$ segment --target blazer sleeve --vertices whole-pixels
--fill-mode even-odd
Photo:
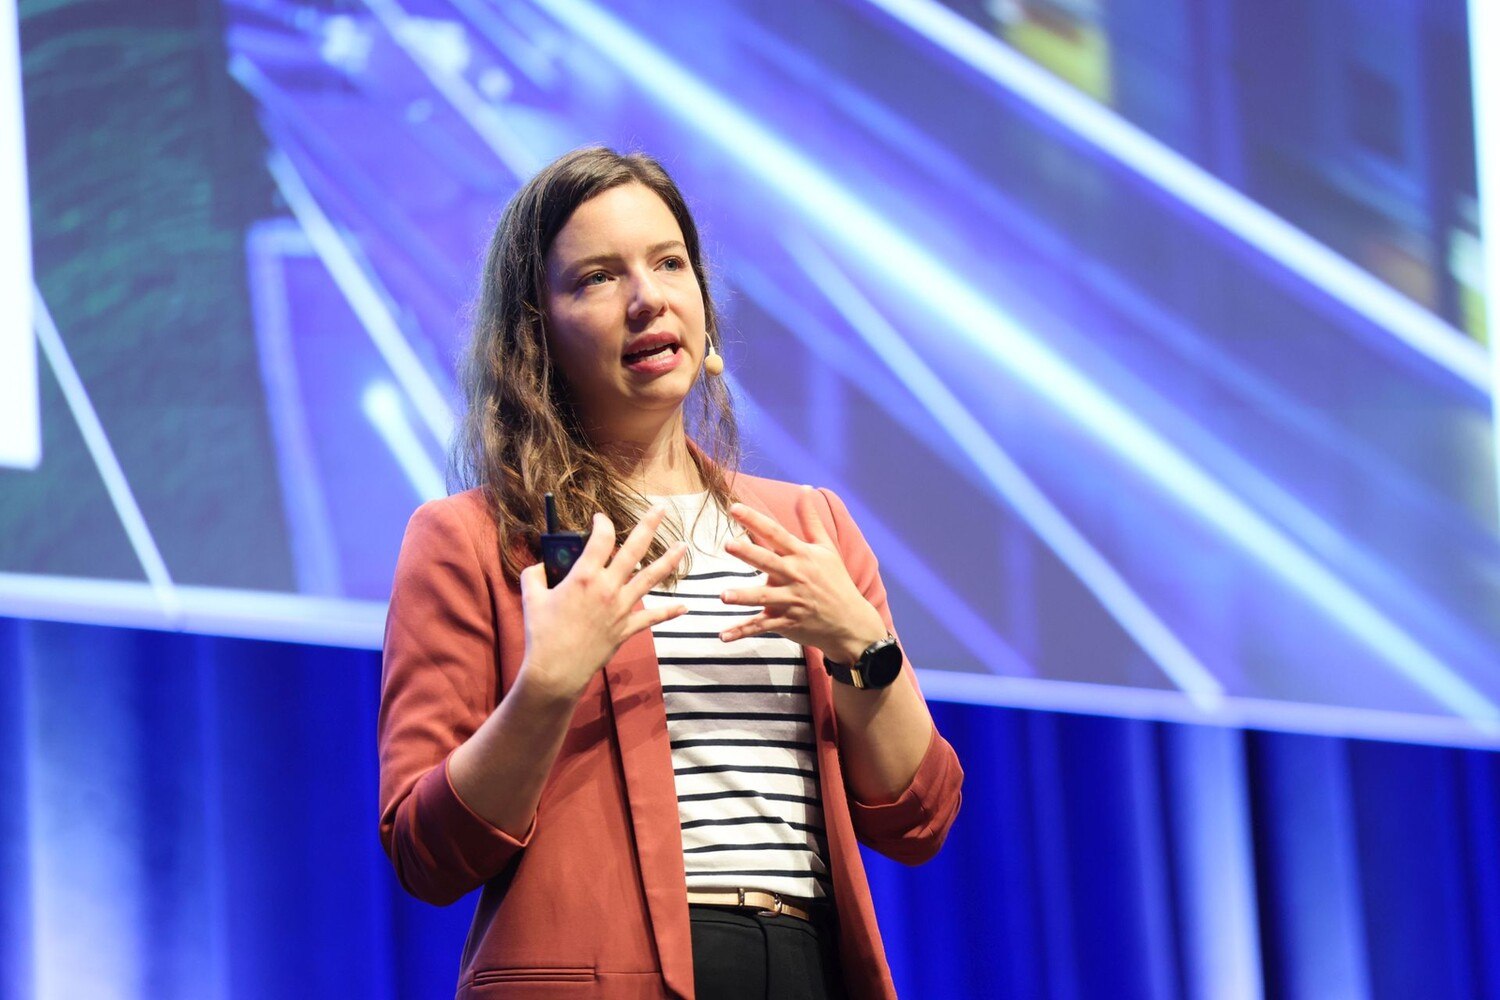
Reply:
[[[452,751],[470,737],[496,706],[498,685],[497,627],[476,544],[452,498],[423,504],[410,519],[398,558],[384,637],[381,699],[377,736],[380,771],[380,837],[402,886],[416,898],[446,906],[496,875],[530,839],[530,830],[519,840],[481,818],[460,799],[448,777],[448,758]]]
[[[941,847],[960,807],[963,772],[956,754],[934,725],[923,757],[908,787],[893,801],[885,803],[862,803],[850,791],[848,796],[854,829],[860,842],[898,862],[914,866],[930,860]],[[820,489],[830,508],[836,541],[853,580],[867,600],[877,609],[889,630],[896,634],[877,560],[842,500],[832,490]],[[921,694],[914,667],[902,671],[902,682],[912,684]]]

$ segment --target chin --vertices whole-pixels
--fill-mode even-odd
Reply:
[[[664,402],[674,402],[681,403],[689,394],[694,383],[690,373],[696,370],[685,367],[666,374],[648,383],[631,386],[629,394],[638,399],[649,399]]]
[[[643,409],[660,410],[680,409],[686,401],[688,395],[688,391],[650,391],[636,394],[635,399],[639,407]]]

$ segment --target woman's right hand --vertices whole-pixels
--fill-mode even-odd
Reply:
[[[589,540],[563,581],[555,588],[548,588],[544,567],[540,562],[521,571],[520,582],[525,630],[525,654],[521,673],[558,697],[578,699],[590,681],[628,638],[640,631],[682,615],[688,609],[682,604],[636,610],[634,606],[678,565],[687,549],[686,543],[676,542],[663,556],[636,572],[636,567],[645,554],[665,514],[666,506],[658,504],[650,509],[611,558],[615,529],[604,513],[595,514]]]

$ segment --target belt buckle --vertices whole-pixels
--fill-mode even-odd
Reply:
[[[785,904],[779,894],[774,892],[768,892],[772,900],[772,909],[767,909],[763,907],[758,908],[759,915],[779,916],[783,915]],[[741,903],[744,906],[744,890],[740,889]]]

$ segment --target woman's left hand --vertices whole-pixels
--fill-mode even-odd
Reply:
[[[851,663],[872,643],[887,635],[885,624],[876,608],[865,599],[850,577],[842,559],[817,510],[818,494],[810,487],[802,487],[796,506],[802,537],[798,537],[770,517],[743,504],[734,504],[728,513],[750,533],[750,539],[736,539],[727,544],[726,551],[769,575],[765,586],[725,589],[720,598],[726,604],[760,606],[764,609],[755,618],[719,633],[725,642],[771,631],[806,646],[813,646],[837,663]]]

